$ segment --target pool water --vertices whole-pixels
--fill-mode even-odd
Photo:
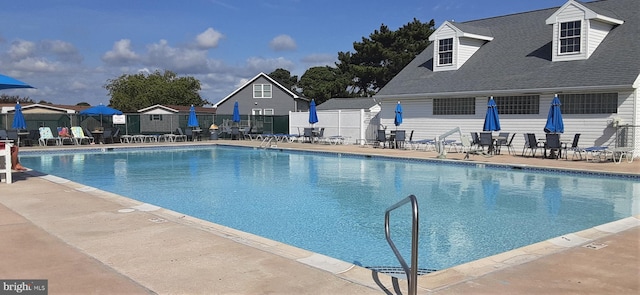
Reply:
[[[384,237],[384,214],[386,209],[411,194],[417,195],[420,217],[419,268],[442,269],[634,215],[640,214],[640,188],[637,178],[610,177],[542,171],[527,171],[468,164],[447,164],[431,161],[389,159],[381,157],[350,156],[335,154],[216,146],[211,147],[148,149],[121,149],[86,152],[73,151],[40,153],[24,152],[20,161],[27,167],[131,198],[363,266],[400,266]],[[405,258],[410,257],[411,225],[410,206],[405,206],[391,213],[391,236]]]

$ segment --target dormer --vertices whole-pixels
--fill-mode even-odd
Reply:
[[[457,70],[483,45],[487,42],[493,40],[489,30],[484,28],[480,28],[460,23],[450,22],[446,21],[433,33],[430,35],[429,40],[433,42],[433,72],[442,71]]]
[[[624,23],[623,21],[612,17],[613,13],[589,8],[583,4],[573,0],[569,0],[546,20],[546,24],[553,25],[552,61],[562,61],[583,60],[588,59],[607,35],[616,25],[620,25]]]

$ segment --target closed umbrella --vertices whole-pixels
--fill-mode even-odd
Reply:
[[[24,88],[34,88],[24,82],[18,80],[8,76],[2,75],[0,73],[0,89]]]
[[[397,126],[401,125],[403,121],[403,117],[402,113],[403,111],[400,102],[398,102],[396,106],[395,113],[394,124],[396,127],[397,130]]]
[[[26,129],[26,123],[22,110],[21,106],[18,101],[15,107],[14,120],[13,118],[12,128],[15,129]]]
[[[564,127],[562,114],[560,109],[561,103],[556,93],[553,100],[552,100],[550,109],[548,115],[546,124],[544,128],[544,132],[549,133],[564,133]]]
[[[309,123],[313,125],[319,121],[318,118],[316,109],[316,105],[315,100],[312,100],[310,104],[309,113]]]
[[[493,98],[494,97],[491,97],[488,102],[486,116],[485,114],[485,119],[483,127],[483,131],[497,131],[501,130],[500,123],[497,106]]]
[[[188,127],[199,127],[199,124],[196,116],[195,107],[192,105],[191,105],[189,113],[188,122]]]
[[[239,110],[239,105],[237,101],[234,104],[233,114],[232,119],[233,122],[238,123],[241,121]]]

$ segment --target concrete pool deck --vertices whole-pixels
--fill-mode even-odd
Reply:
[[[384,294],[406,293],[406,281],[393,279],[350,264],[187,216],[58,178],[33,172],[14,174],[14,184],[0,183],[0,279],[48,279],[49,294]],[[418,294],[494,294],[498,293],[593,294],[637,294],[640,290],[640,215],[576,233],[567,235],[420,277]],[[583,161],[547,160],[501,155],[489,158],[472,156],[473,161],[481,162],[619,173],[640,175],[640,160],[629,163],[587,163]],[[436,158],[436,154],[431,152],[365,148],[349,145],[344,146],[279,143],[277,148],[315,150],[414,158]],[[220,140],[195,144],[228,144],[258,146],[258,141],[232,141]],[[449,160],[461,160],[463,154],[448,154]]]

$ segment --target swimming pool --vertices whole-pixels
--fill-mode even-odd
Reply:
[[[351,156],[335,154],[217,146],[216,147],[133,149],[23,153],[21,160],[27,167],[179,212],[364,266],[398,266],[397,262],[384,237],[384,210],[409,194],[417,195],[420,208],[420,268],[442,269],[544,240],[638,214],[639,195],[638,178],[606,177],[555,172],[551,170],[527,171],[466,163],[454,165],[431,161],[409,160],[395,160],[382,157]],[[392,237],[405,257],[409,256],[410,228],[409,207],[396,210],[392,215]]]

